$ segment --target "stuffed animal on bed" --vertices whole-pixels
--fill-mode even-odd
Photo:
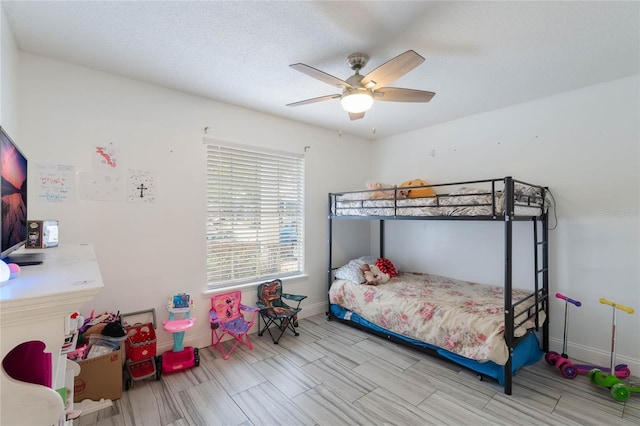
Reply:
[[[378,182],[374,181],[366,181],[366,188],[369,190],[376,190],[371,192],[367,193],[367,198],[374,199],[393,199],[394,197],[395,190],[393,185]],[[400,191],[398,191],[398,196],[401,197],[402,195]]]
[[[363,273],[365,279],[364,283],[368,285],[377,285],[382,283],[386,283],[390,279],[390,275],[382,272],[380,270],[375,264],[363,264],[359,267]]]
[[[375,265],[381,272],[383,274],[389,275],[390,279],[397,276],[397,272],[396,268],[392,262],[388,259],[384,258],[378,258],[375,263]]]
[[[432,197],[436,195],[434,190],[430,187],[426,188],[416,188],[405,190],[407,192],[406,196],[409,198]],[[421,179],[413,179],[402,183],[399,186],[399,188],[413,187],[420,186],[425,186],[430,184],[428,182]]]

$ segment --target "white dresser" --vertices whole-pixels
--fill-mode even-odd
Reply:
[[[0,378],[0,425],[52,425],[65,424],[65,410],[73,407],[73,378],[79,371],[79,366],[59,353],[64,342],[65,324],[69,316],[86,302],[91,300],[103,287],[103,279],[91,244],[62,244],[58,247],[39,250],[20,249],[24,252],[42,252],[45,256],[43,265],[24,266],[16,277],[0,284],[0,341],[2,360],[14,348],[24,342],[39,341],[46,345],[45,352],[51,353],[51,387],[22,382],[13,379],[3,368]],[[61,396],[54,390],[66,387],[70,392],[67,399],[70,403],[65,407]]]

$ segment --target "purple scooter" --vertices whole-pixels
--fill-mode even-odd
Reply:
[[[564,331],[562,355],[552,351],[545,354],[545,359],[548,364],[559,368],[561,373],[564,378],[571,379],[575,378],[580,373],[589,373],[592,369],[596,368],[603,372],[610,373],[612,369],[608,368],[584,364],[573,364],[566,353],[567,349],[568,312],[568,304],[570,303],[579,308],[582,304],[581,302],[570,298],[560,293],[556,293],[555,297],[565,301],[565,308]],[[615,365],[615,376],[619,378],[626,378],[630,376],[631,372],[627,365],[623,364]]]

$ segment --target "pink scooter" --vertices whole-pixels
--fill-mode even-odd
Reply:
[[[607,373],[611,372],[610,368],[596,366],[584,364],[573,364],[566,353],[567,349],[568,312],[568,304],[570,303],[579,308],[582,304],[581,302],[570,298],[560,293],[556,293],[555,297],[565,301],[565,307],[564,330],[562,355],[552,351],[545,354],[545,359],[548,364],[559,368],[561,373],[564,378],[571,379],[575,378],[580,373],[588,373],[595,368]],[[626,378],[630,376],[631,372],[627,365],[621,364],[614,367],[616,377],[621,378]]]

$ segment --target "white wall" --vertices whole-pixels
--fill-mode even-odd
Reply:
[[[90,242],[94,244],[106,287],[93,302],[84,307],[85,315],[90,309],[128,312],[155,307],[159,318],[167,318],[166,298],[174,292],[190,292],[196,295],[197,329],[186,334],[187,343],[202,346],[210,345],[210,331],[207,319],[209,300],[200,294],[206,287],[205,260],[205,162],[204,128],[209,127],[206,137],[300,153],[309,145],[306,155],[306,271],[308,278],[285,284],[286,291],[310,296],[303,304],[302,317],[326,311],[327,229],[327,193],[338,188],[359,189],[368,178],[367,168],[352,169],[351,164],[369,162],[369,141],[329,131],[96,71],[20,52],[19,82],[20,104],[18,115],[21,138],[16,141],[30,158],[29,218],[59,219],[61,242]],[[48,162],[73,165],[77,173],[96,173],[92,160],[93,148],[110,143],[116,146],[120,164],[115,176],[124,179],[129,168],[156,172],[157,202],[147,205],[127,203],[124,196],[119,201],[90,201],[76,193],[76,198],[60,204],[38,200],[36,164]],[[171,334],[159,331],[159,349],[167,349],[171,343]],[[255,303],[255,289],[247,289],[242,298],[247,305]]]
[[[637,309],[633,316],[619,311],[617,345],[618,361],[630,363],[632,371],[640,368],[640,278],[638,262],[640,258],[640,77],[634,76],[466,118],[377,141],[373,145],[373,161],[378,180],[397,184],[412,178],[421,178],[434,183],[493,178],[510,175],[525,181],[550,187],[557,203],[558,227],[550,233],[550,294],[559,292],[583,302],[583,307],[570,309],[569,336],[571,357],[609,366],[612,308],[597,302],[602,297]],[[393,223],[407,232],[396,239],[390,238],[391,249],[386,253],[392,259],[397,256],[409,268],[473,280],[502,283],[503,277],[502,225],[497,223],[448,222]],[[516,277],[514,284],[532,279],[530,225],[519,223],[515,231],[520,243],[515,245]],[[561,352],[564,304],[552,297],[551,304],[551,349]]]
[[[7,131],[12,138],[19,137],[16,122],[16,91],[17,87],[16,80],[17,56],[18,52],[14,37],[8,22],[4,9],[0,6],[0,123]]]

